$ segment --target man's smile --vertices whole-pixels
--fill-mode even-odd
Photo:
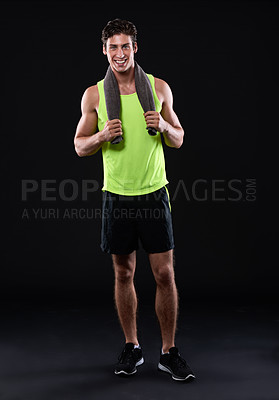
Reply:
[[[126,66],[127,62],[127,58],[126,58],[122,60],[113,59],[115,60],[113,60],[116,65],[119,66]]]

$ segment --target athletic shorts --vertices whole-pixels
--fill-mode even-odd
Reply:
[[[146,253],[158,253],[167,251],[174,248],[174,242],[171,211],[168,192],[165,186],[154,192],[148,194],[135,196],[127,196],[119,195],[106,191],[103,192],[102,216],[101,249],[105,252],[111,254],[129,254],[139,248],[139,241]]]

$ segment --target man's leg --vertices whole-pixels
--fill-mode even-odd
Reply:
[[[149,254],[150,264],[157,284],[155,304],[155,309],[159,322],[161,331],[163,352],[168,352],[171,347],[175,346],[175,337],[178,309],[178,296],[175,279],[173,264],[173,250],[161,253],[153,253]]]
[[[137,323],[136,319],[137,315],[137,297],[134,285],[134,277],[136,265],[136,251],[135,251],[127,255],[112,255],[113,264],[115,276],[115,303],[120,323],[124,333],[126,341],[126,343],[133,343],[138,346],[137,331]]]

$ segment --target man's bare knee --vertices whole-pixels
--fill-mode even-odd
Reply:
[[[166,265],[168,266],[163,266],[159,267],[156,271],[154,269],[154,277],[156,281],[157,285],[167,287],[173,285],[174,281],[174,272],[172,266]]]
[[[172,286],[175,281],[174,275],[173,258],[173,251],[171,251],[160,253],[149,254],[149,258],[153,274],[156,281],[157,285],[162,286]]]
[[[135,270],[136,265],[135,264],[136,259],[134,253],[132,253],[128,255],[113,255],[112,257],[113,261],[113,265],[115,274],[115,278],[118,282],[123,283],[128,283],[132,281],[133,281]]]
[[[134,271],[131,269],[119,267],[115,267],[117,268],[114,268],[115,272],[115,279],[120,283],[128,283],[133,281],[134,275]]]

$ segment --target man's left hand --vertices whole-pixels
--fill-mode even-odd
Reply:
[[[143,114],[147,125],[147,127],[151,127],[155,128],[158,132],[162,133],[166,131],[166,125],[167,123],[163,118],[160,113],[159,113],[155,111],[149,111]]]

